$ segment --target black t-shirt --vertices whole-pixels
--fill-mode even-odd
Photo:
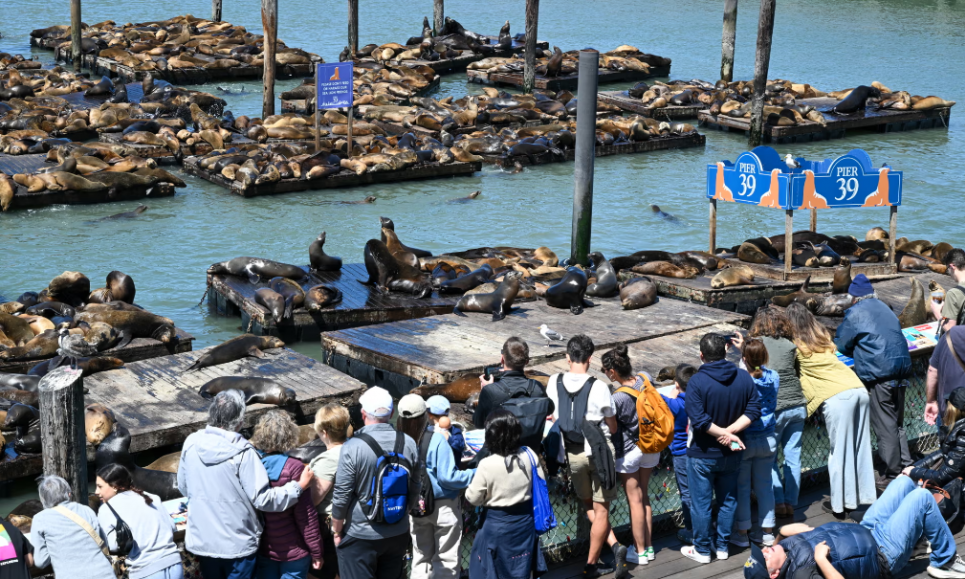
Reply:
[[[0,579],[30,579],[31,575],[26,560],[26,555],[34,552],[30,543],[17,527],[5,521],[0,521]]]

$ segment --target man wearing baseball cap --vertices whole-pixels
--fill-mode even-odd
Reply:
[[[936,502],[928,490],[919,487],[908,476],[899,476],[867,511],[860,524],[837,522],[829,523],[815,529],[803,523],[787,525],[781,529],[776,543],[771,547],[760,548],[752,544],[751,556],[744,565],[744,579],[884,579],[897,573],[906,565],[915,546],[923,536],[931,545],[930,563],[926,573],[940,579],[965,578],[965,562],[957,555],[955,539],[939,510]]]

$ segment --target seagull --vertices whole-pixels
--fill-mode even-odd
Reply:
[[[85,340],[83,336],[70,334],[69,329],[63,328],[59,332],[59,337],[58,342],[59,348],[57,352],[62,358],[70,359],[72,369],[76,369],[77,358],[89,357],[97,354],[97,348]]]
[[[796,161],[793,156],[789,153],[790,154],[786,154],[784,161],[788,168],[792,169],[799,168],[800,164]]]
[[[562,335],[555,331],[550,329],[543,323],[540,327],[540,332],[542,336],[546,339],[546,346],[549,347],[551,342],[559,341],[561,342],[565,339]]]

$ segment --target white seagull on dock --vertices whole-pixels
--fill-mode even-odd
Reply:
[[[791,169],[799,168],[801,164],[799,164],[790,153],[786,155],[784,160],[787,167]]]
[[[546,339],[546,346],[549,347],[551,342],[557,341],[561,342],[565,339],[562,335],[555,331],[550,329],[545,323],[540,326],[540,332],[542,336]]]
[[[76,370],[76,363],[78,358],[88,357],[97,354],[97,348],[93,345],[86,341],[82,335],[70,334],[69,329],[63,328],[59,331],[58,343],[59,347],[57,352],[60,356],[71,361],[71,367]]]

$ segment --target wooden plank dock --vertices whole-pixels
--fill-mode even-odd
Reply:
[[[308,98],[286,98],[285,95],[291,93],[287,92],[281,94],[281,113],[296,113],[310,115],[314,113],[314,97]],[[433,80],[424,87],[414,92],[412,97],[420,97],[430,93],[438,88],[441,82],[441,77],[437,76]],[[428,61],[404,61],[401,63],[394,63],[404,65],[411,62],[428,64]],[[404,99],[399,104],[406,107],[409,103],[409,99]]]
[[[698,113],[706,107],[701,103],[685,106],[670,106],[654,109],[647,106],[639,99],[630,97],[627,90],[621,91],[604,91],[598,93],[598,102],[618,107],[622,110],[658,120],[665,120],[669,121],[683,119],[694,119],[698,117]]]
[[[616,155],[648,152],[660,150],[689,148],[703,146],[707,143],[705,136],[694,131],[694,132],[677,135],[664,135],[653,137],[646,141],[641,141],[618,145],[603,146],[597,145],[595,149],[595,156],[600,157]],[[513,166],[517,162],[525,166],[534,164],[539,165],[561,162],[572,162],[575,158],[575,149],[564,150],[565,158],[561,158],[551,152],[547,152],[536,155],[531,159],[524,155],[511,156],[503,155],[481,155],[486,163],[508,168]]]
[[[179,341],[170,351],[166,345],[152,338],[135,338],[128,344],[120,348],[115,347],[100,352],[97,356],[119,358],[126,363],[191,351],[194,337],[183,330],[176,328]],[[28,360],[0,361],[0,372],[13,373],[27,373],[31,367],[54,356],[48,356]]]
[[[319,362],[286,348],[268,350],[264,359],[249,357],[236,361],[191,372],[184,371],[208,349],[134,362],[119,369],[95,374],[84,379],[84,385],[89,391],[85,398],[87,404],[98,402],[112,409],[120,422],[129,428],[132,436],[131,452],[138,452],[182,443],[186,437],[206,424],[209,401],[197,394],[201,386],[215,377],[237,375],[273,378],[297,391],[296,404],[286,408],[300,424],[310,423],[316,410],[324,404],[333,403],[347,406],[356,403],[365,385]],[[38,474],[43,469],[40,455],[23,455],[13,460],[0,461],[0,481]],[[276,406],[259,404],[249,406],[245,419],[246,426],[251,427],[264,412]],[[93,460],[95,448],[88,446],[88,460]]]
[[[383,295],[361,282],[369,279],[364,264],[343,264],[341,271],[311,273],[301,285],[305,290],[319,284],[326,284],[341,290],[343,300],[332,308],[310,314],[305,308],[296,309],[292,320],[276,326],[267,309],[255,302],[254,292],[268,283],[251,284],[248,279],[234,276],[208,275],[208,305],[220,314],[229,316],[240,315],[243,329],[255,334],[279,336],[286,342],[317,340],[321,331],[329,331],[375,324],[451,313],[461,295],[441,296],[435,291],[430,298],[418,299],[400,294]],[[308,266],[302,267],[308,273]]]
[[[622,71],[600,70],[598,78],[599,84],[619,82],[633,82],[655,77],[667,77],[670,73],[670,65],[662,67],[650,67],[649,72],[629,70]],[[499,86],[508,86],[521,88],[523,84],[523,73],[513,73],[489,72],[477,70],[467,70],[467,81],[476,83]],[[538,74],[535,79],[534,87],[539,89],[555,91],[576,89],[578,84],[578,72],[571,75],[549,78]]]
[[[428,383],[446,383],[467,373],[480,373],[486,366],[498,363],[502,343],[511,336],[518,336],[529,343],[531,363],[535,365],[565,358],[565,345],[555,344],[547,347],[539,332],[539,326],[544,323],[567,338],[582,332],[592,338],[599,352],[622,342],[627,344],[721,323],[745,325],[750,321],[747,316],[672,299],[660,299],[652,306],[638,310],[624,311],[616,298],[594,300],[596,307],[586,309],[577,317],[568,310],[553,308],[541,301],[519,303],[513,313],[501,321],[493,323],[490,315],[477,313],[452,314],[323,333],[321,339],[323,354],[329,364],[371,385],[380,385],[401,396],[424,380]]]
[[[789,273],[785,273],[785,266],[783,262],[774,264],[759,264],[744,262],[736,258],[727,258],[726,261],[732,264],[746,266],[754,271],[755,279],[760,278],[801,283],[808,278],[813,282],[832,282],[835,267],[805,267],[794,265]],[[862,273],[870,279],[894,276],[897,272],[896,265],[889,263],[860,263],[852,262],[852,277]]]
[[[883,133],[934,128],[948,128],[951,108],[939,108],[926,111],[909,110],[903,111],[866,109],[849,115],[834,115],[827,112],[840,101],[832,98],[801,99],[798,104],[811,105],[824,115],[826,122],[825,126],[809,120],[794,126],[773,126],[764,124],[764,141],[781,144],[840,138],[844,138],[848,133],[860,130],[868,130]],[[749,132],[750,118],[736,118],[725,115],[712,116],[706,111],[702,111],[697,115],[701,126],[727,131]]]
[[[470,175],[481,170],[482,163],[478,162],[441,164],[435,162],[418,164],[399,171],[356,174],[352,172],[344,172],[322,179],[309,180],[301,179],[284,179],[274,183],[259,185],[253,185],[247,189],[242,189],[239,182],[229,180],[220,174],[215,174],[200,168],[198,156],[184,159],[183,168],[188,173],[206,180],[244,197],[252,197],[302,191],[340,188],[361,186],[379,183],[388,183],[411,180],[417,180]]]

